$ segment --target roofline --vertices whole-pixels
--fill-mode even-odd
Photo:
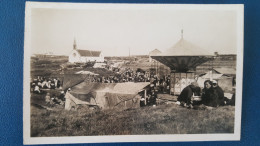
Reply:
[[[102,52],[102,51],[90,50],[88,50],[76,49],[76,51],[80,51],[78,50],[83,51],[91,51],[98,52]]]
[[[195,56],[208,57],[213,57],[216,55],[151,55],[151,57],[188,57]]]
[[[220,56],[228,55],[232,55],[237,56],[237,54],[217,54]]]

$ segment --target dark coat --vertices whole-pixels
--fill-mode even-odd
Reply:
[[[221,87],[218,86],[214,88],[214,91],[215,89],[218,95],[218,101],[219,103],[217,104],[222,105],[224,105],[224,92]]]
[[[204,89],[204,93],[202,95],[202,103],[206,105],[206,106],[210,106],[215,107],[219,106],[219,100],[217,90],[213,88],[209,88],[211,89]]]
[[[178,98],[178,101],[187,103],[188,104],[192,103],[191,102],[191,98],[193,94],[192,87],[190,84],[189,86],[185,87],[182,91]]]

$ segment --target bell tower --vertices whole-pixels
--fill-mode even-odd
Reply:
[[[74,37],[73,49],[73,50],[77,50],[77,47],[75,38]]]

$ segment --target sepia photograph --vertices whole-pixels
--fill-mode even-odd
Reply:
[[[243,5],[147,4],[106,4],[26,2],[25,15],[24,67],[23,127],[24,144],[84,143],[117,142],[215,141],[240,140],[242,95],[243,55],[243,29],[244,9]]]

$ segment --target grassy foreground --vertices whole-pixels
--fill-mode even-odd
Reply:
[[[60,110],[50,111],[32,106],[31,112],[31,137],[37,137],[42,136],[46,137],[57,136],[77,136],[100,135],[132,135],[155,134],[190,134],[213,133],[234,133],[234,115],[235,107],[227,106],[209,110],[198,110],[188,109],[172,104],[160,105],[156,107],[147,107],[136,109],[131,109],[123,111],[114,111],[110,110],[104,111],[88,111],[83,108],[77,111],[70,111]]]

